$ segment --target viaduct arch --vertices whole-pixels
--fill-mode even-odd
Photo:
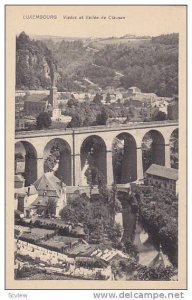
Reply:
[[[137,178],[137,149],[136,142],[133,136],[129,133],[123,132],[116,136],[113,142],[112,152],[113,158],[113,169],[114,181],[118,184],[122,184],[131,182],[136,180]]]
[[[126,183],[141,179],[146,169],[143,161],[145,149],[143,149],[143,143],[147,135],[150,136],[151,144],[151,163],[155,163],[171,167],[171,157],[170,153],[171,147],[171,140],[172,136],[177,137],[178,133],[178,122],[163,122],[145,123],[134,125],[123,125],[116,128],[112,127],[100,126],[85,128],[80,128],[64,130],[53,130],[25,132],[17,133],[15,140],[15,153],[18,153],[21,146],[24,154],[28,159],[28,153],[32,153],[31,161],[27,160],[26,169],[33,160],[34,169],[32,173],[26,181],[32,183],[44,173],[45,161],[51,153],[51,149],[59,142],[62,150],[59,156],[60,163],[57,170],[59,177],[68,185],[82,186],[86,184],[84,176],[86,160],[90,158],[94,161],[94,165],[100,170],[104,177],[107,184],[111,185],[115,180],[119,183]],[[118,178],[115,168],[115,142],[120,140],[120,144],[123,145],[123,152],[122,159],[123,161],[121,173]],[[95,149],[95,142],[98,142],[99,147]]]
[[[15,172],[22,173],[25,179],[25,186],[27,186],[34,182],[37,178],[37,152],[35,148],[32,143],[25,141],[22,141],[22,140],[15,143]]]
[[[43,155],[44,163],[44,172],[48,172],[54,169],[55,173],[55,175],[59,178],[67,185],[72,185],[71,154],[71,149],[69,145],[64,139],[58,138],[54,138],[49,141],[46,145],[44,149]]]

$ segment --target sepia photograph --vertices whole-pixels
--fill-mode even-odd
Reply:
[[[7,87],[6,112],[10,113],[7,119],[7,177],[6,230],[7,286],[12,287],[36,288],[37,282],[40,289],[42,280],[46,288],[58,288],[50,284],[55,282],[61,288],[74,287],[72,281],[80,288],[90,288],[92,283],[99,288],[135,287],[139,289],[145,286],[157,288],[186,288],[186,114],[186,6],[178,6],[12,6],[6,6],[6,35]],[[13,11],[20,21],[12,24]]]

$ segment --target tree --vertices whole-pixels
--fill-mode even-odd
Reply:
[[[97,117],[96,121],[97,125],[106,125],[107,120],[109,116],[109,115],[107,110],[104,106],[101,111],[97,116]]]
[[[123,251],[130,255],[131,256],[138,260],[138,250],[136,246],[129,240],[125,240],[127,241],[124,241],[123,246]]]
[[[116,183],[120,183],[121,181],[122,164],[123,160],[123,154],[122,141],[120,139],[116,138],[115,137],[113,144],[112,150],[113,160],[114,180]]]
[[[77,127],[81,127],[82,125],[82,120],[81,115],[77,114],[75,114],[73,115],[71,120],[67,126],[67,127],[72,128]]]
[[[124,259],[114,260],[111,262],[111,266],[113,274],[114,274],[115,280],[119,280],[119,278],[125,278],[126,276],[126,279],[133,280],[133,278],[132,278],[134,273],[137,269],[138,268],[138,264],[134,258],[130,257],[129,259]]]
[[[74,96],[72,93],[71,97],[72,98],[68,100],[67,105],[67,106],[71,108],[73,106],[77,106],[79,102],[78,101]]]
[[[136,111],[135,107],[132,105],[129,107],[128,115],[128,119],[130,119],[134,118]]]
[[[50,150],[50,153],[48,157],[46,158],[44,166],[45,170],[45,172],[49,172],[54,170],[54,171],[58,171],[53,168],[57,165],[59,169],[59,163],[62,156],[66,154],[67,156],[68,152],[68,149],[66,145],[55,141]],[[60,176],[58,176],[57,172],[56,172],[56,176],[60,178]]]
[[[166,280],[167,281],[171,280],[172,277],[176,275],[176,272],[174,268],[169,266],[165,267],[161,266],[155,267],[144,267],[142,266],[138,268],[136,273],[133,278],[135,280],[140,280],[147,281],[151,280],[162,281]]]
[[[44,166],[45,170],[45,172],[49,172],[53,171],[53,169],[55,166],[57,162],[57,160],[55,156],[54,155],[50,155],[46,158]]]
[[[122,211],[122,207],[121,203],[117,198],[117,188],[116,184],[113,183],[112,186],[111,191],[108,192],[108,203],[110,214],[112,226],[114,226],[115,222],[115,217],[116,213],[120,212]]]
[[[38,130],[39,129],[46,129],[50,127],[52,122],[50,115],[46,112],[41,112],[38,116],[36,122]]]
[[[50,199],[49,197],[47,204],[46,214],[47,216],[51,216],[55,215],[56,211],[56,200],[54,199]]]
[[[140,192],[138,187],[137,196],[139,206],[140,216],[140,220],[145,230],[150,236],[156,245],[162,245],[162,249],[165,254],[167,254],[171,262],[176,267],[178,263],[178,209],[178,201],[177,197],[163,190],[155,189],[149,193]]]
[[[98,93],[97,92],[93,99],[93,102],[96,104],[101,104],[102,96]]]
[[[75,198],[70,200],[61,212],[61,218],[66,221],[69,221],[75,223],[82,223],[86,226],[89,221],[90,215],[90,203],[89,198],[85,195],[81,194],[83,195],[79,195]]]
[[[111,97],[109,93],[107,93],[105,101],[107,102],[105,103],[110,103],[111,101]]]
[[[166,114],[164,112],[160,111],[159,111],[153,116],[153,120],[156,121],[161,121],[166,120]]]
[[[112,219],[110,214],[114,214],[114,210],[111,212],[109,200],[109,192],[106,187],[104,183],[100,184],[99,195],[96,197],[90,196],[90,197],[83,195],[79,195],[74,199],[73,199],[65,206],[61,212],[61,216],[63,220],[72,222],[73,223],[81,223],[84,225],[84,229],[88,232],[88,240],[94,243],[99,243],[103,241],[103,239],[107,237],[113,244],[114,247],[118,247],[119,241],[122,234],[122,227],[118,224],[114,222],[112,224],[111,219]],[[115,209],[116,211],[116,207],[114,203]]]
[[[122,230],[123,232],[122,226],[118,223],[114,223],[112,227],[110,224],[107,228],[107,233],[109,237],[113,244],[114,249],[115,248],[118,248],[121,236],[122,236]]]

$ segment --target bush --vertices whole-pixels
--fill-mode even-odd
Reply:
[[[52,122],[51,119],[50,115],[47,112],[43,112],[39,114],[36,121],[37,125],[37,129],[46,129],[50,127]]]

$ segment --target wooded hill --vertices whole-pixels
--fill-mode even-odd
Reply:
[[[163,35],[135,43],[126,42],[122,43],[116,39],[116,42],[106,44],[101,48],[93,48],[97,41],[86,42],[85,39],[69,40],[64,40],[56,42],[50,39],[43,39],[42,41],[32,40],[23,32],[17,37],[16,48],[16,88],[35,89],[49,88],[51,83],[50,76],[50,70],[54,64],[58,74],[57,86],[59,91],[73,91],[88,90],[89,85],[84,83],[84,78],[88,79],[102,88],[110,85],[117,87],[121,86],[127,89],[131,86],[137,86],[144,92],[152,92],[156,93],[160,96],[170,96],[178,94],[178,46],[179,36],[175,33],[167,35]]]

